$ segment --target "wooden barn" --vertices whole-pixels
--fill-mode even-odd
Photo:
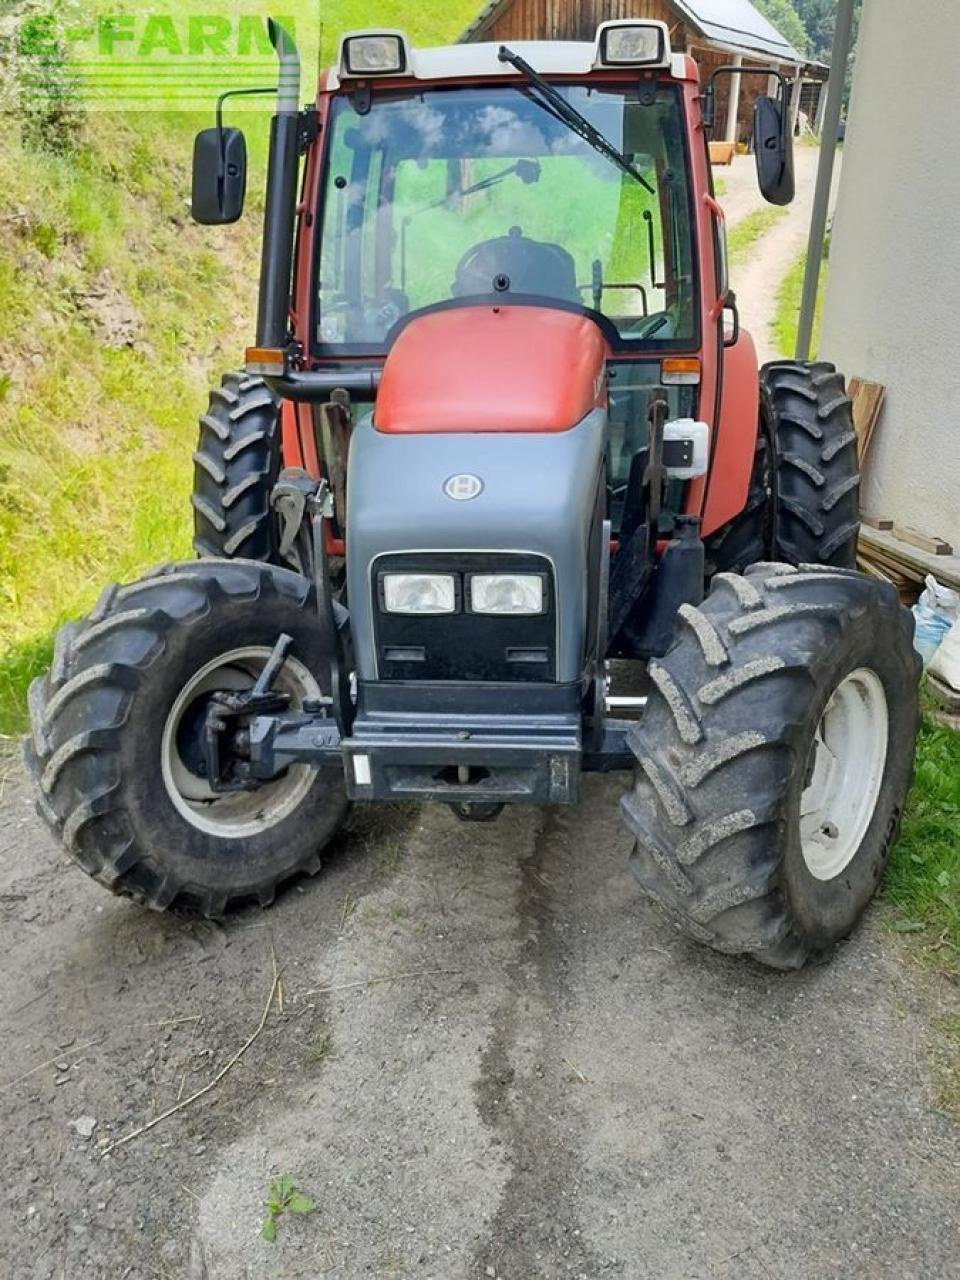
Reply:
[[[773,65],[790,79],[801,78],[793,99],[794,115],[802,105],[812,127],[816,127],[827,68],[808,62],[748,0],[490,0],[461,38],[465,41],[504,41],[526,39],[591,40],[600,22],[620,18],[651,18],[668,22],[673,49],[688,52],[698,63],[704,83],[715,67],[732,64],[750,66]],[[730,142],[748,142],[751,130],[754,98],[768,90],[767,80],[756,77],[720,77],[717,87],[717,126],[713,137]]]

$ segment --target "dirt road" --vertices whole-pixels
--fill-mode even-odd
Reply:
[[[819,149],[799,145],[795,151],[796,198],[770,230],[755,242],[747,261],[731,269],[732,284],[737,296],[742,322],[754,338],[761,363],[780,357],[771,327],[776,317],[778,288],[807,246],[819,156]],[[739,156],[730,167],[720,167],[714,171],[723,179],[726,188],[722,201],[730,227],[758,209],[768,208],[758,190],[753,156]],[[835,199],[841,161],[838,157],[835,168],[832,199]]]
[[[628,849],[616,812],[622,778],[588,779],[581,805],[570,812],[514,811],[492,825],[462,826],[442,808],[360,810],[318,879],[291,888],[271,912],[244,912],[225,926],[154,916],[108,896],[65,863],[34,817],[19,766],[13,767],[0,802],[0,904],[4,925],[0,1110],[4,1156],[0,1276],[212,1280],[270,1277],[588,1278],[955,1277],[960,1247],[960,1130],[933,1108],[928,1066],[932,1044],[919,988],[873,922],[826,965],[783,977],[688,946],[639,901],[625,865]],[[283,999],[245,1055],[210,1094],[107,1157],[101,1149],[210,1081],[257,1028],[273,980],[273,948],[282,972]],[[318,1205],[315,1214],[282,1220],[275,1246],[258,1237],[268,1178],[289,1170]]]

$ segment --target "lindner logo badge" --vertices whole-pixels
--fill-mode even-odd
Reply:
[[[443,484],[444,492],[448,498],[457,501],[468,501],[476,498],[483,492],[484,486],[483,481],[477,476],[470,474],[459,474],[451,477]]]

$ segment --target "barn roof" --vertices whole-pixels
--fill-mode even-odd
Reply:
[[[768,56],[785,62],[804,63],[804,58],[754,6],[749,0],[665,0],[671,8],[706,40],[733,51]],[[479,38],[491,22],[509,7],[513,0],[489,0],[461,38],[468,41]]]
[[[758,52],[788,61],[803,63],[805,59],[780,33],[775,26],[754,7],[750,0],[668,0],[669,4],[711,40],[745,52]]]

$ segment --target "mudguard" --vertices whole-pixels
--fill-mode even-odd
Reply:
[[[723,350],[724,364],[722,398],[715,435],[715,441],[702,518],[701,535],[706,537],[740,513],[746,504],[754,461],[759,421],[759,371],[755,345],[750,334],[741,328],[737,342]]]

